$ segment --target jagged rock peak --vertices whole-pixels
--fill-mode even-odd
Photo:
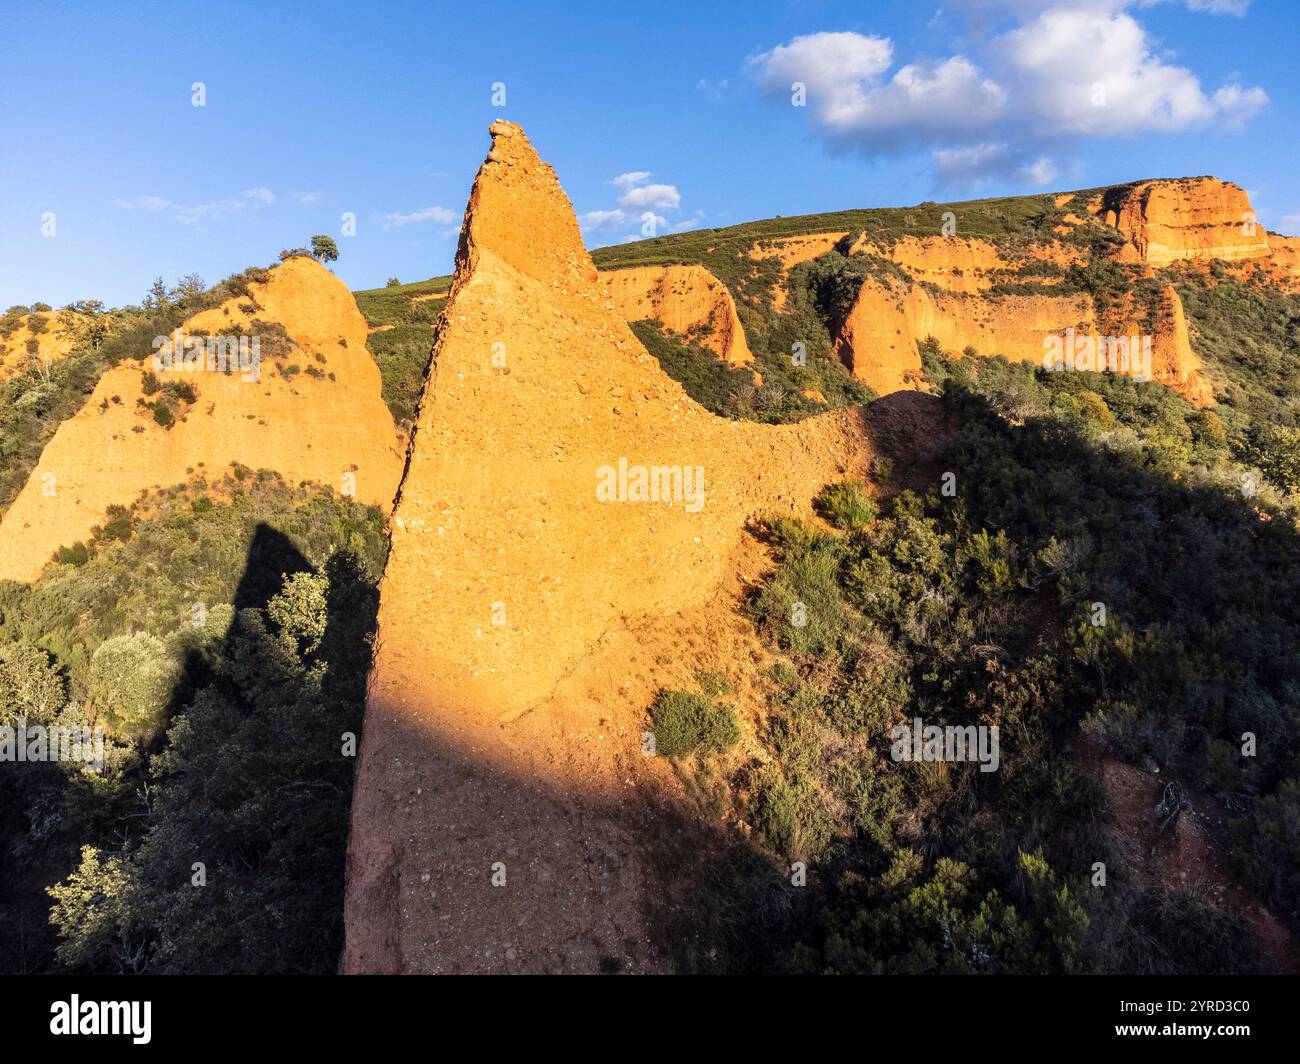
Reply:
[[[571,289],[596,283],[596,271],[582,239],[573,209],[552,167],[542,161],[520,126],[500,119],[490,126],[493,144],[476,177],[465,214],[457,257],[458,279],[472,271],[481,255],[491,255],[523,274],[541,282]]]

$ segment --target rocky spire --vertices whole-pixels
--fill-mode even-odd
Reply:
[[[606,812],[599,794],[622,796],[641,764],[640,735],[659,665],[633,669],[626,651],[645,642],[626,629],[631,618],[649,632],[711,602],[733,571],[747,521],[757,513],[803,512],[824,483],[859,470],[868,458],[860,412],[836,412],[793,426],[742,425],[714,416],[692,401],[636,340],[596,275],[568,199],[518,127],[497,121],[491,151],[475,181],[462,230],[456,277],[443,315],[392,524],[391,547],[383,579],[349,854],[344,971],[594,970],[602,954],[621,953],[639,935],[641,875],[618,812]],[[596,852],[613,863],[608,877],[575,879]],[[496,864],[511,886],[495,889],[486,875]],[[634,686],[615,678],[645,672]]]
[[[552,167],[541,161],[521,127],[500,119],[491,125],[492,146],[476,177],[463,222],[457,256],[458,274],[473,268],[481,254],[492,254],[517,271],[547,284],[556,283],[568,287],[594,283],[597,273],[583,242],[573,209]]]

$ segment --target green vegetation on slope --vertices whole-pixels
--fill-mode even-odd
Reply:
[[[737,811],[772,858],[809,862],[809,890],[777,887],[776,870],[736,861],[718,894],[757,900],[750,912],[721,901],[713,944],[694,942],[692,956],[721,956],[729,967],[848,972],[1228,972],[1253,970],[1261,963],[1240,912],[1152,876],[1113,845],[1107,792],[1078,759],[1086,746],[1128,762],[1147,760],[1230,811],[1237,872],[1294,930],[1300,927],[1300,720],[1295,699],[1300,677],[1300,541],[1294,524],[1300,509],[1269,492],[1245,498],[1226,436],[1206,431],[1205,415],[1160,386],[1089,374],[1048,374],[998,359],[946,360],[931,347],[924,359],[958,428],[939,463],[956,477],[954,494],[899,492],[885,499],[875,519],[859,485],[826,493],[821,506],[842,533],[784,520],[766,526],[779,563],[751,601],[753,621],[780,660],[767,674],[769,708],[759,732],[764,757],[732,780]],[[975,763],[894,761],[892,728],[918,717],[928,724],[1000,727],[1000,766],[986,774]],[[1253,757],[1241,753],[1247,732],[1259,741]],[[1104,889],[1093,882],[1098,861],[1108,870]]]
[[[354,292],[358,306],[372,330],[366,344],[380,369],[383,382],[383,396],[399,427],[408,427],[414,419],[436,333],[435,325],[444,306],[451,279],[447,277],[436,277],[427,281]]]
[[[248,295],[248,283],[264,279],[267,271],[255,266],[208,289],[193,275],[169,293],[159,278],[142,308],[132,306],[108,313],[98,302],[86,301],[71,305],[83,314],[74,329],[75,341],[71,355],[45,368],[35,363],[0,385],[0,512],[7,508],[20,492],[44,448],[61,423],[78,411],[105,372],[127,358],[142,361],[154,352],[153,339],[170,333],[188,318],[232,298]],[[161,424],[175,414],[169,406],[154,410]]]
[[[34,585],[0,584],[0,688],[22,693],[3,702],[4,721],[107,726],[104,772],[89,774],[73,763],[0,763],[1,821],[0,902],[8,917],[0,926],[0,959],[9,972],[333,972],[341,944],[343,870],[355,748],[360,729],[377,595],[386,546],[380,513],[311,486],[291,489],[273,474],[237,468],[231,476],[149,494],[129,510],[120,508],[73,563],[50,565]]]

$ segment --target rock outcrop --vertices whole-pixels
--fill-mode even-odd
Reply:
[[[812,260],[833,249],[839,241],[848,235],[847,231],[835,231],[766,239],[755,242],[748,251],[748,256],[755,260],[772,257],[778,258],[786,269],[803,262]]]
[[[941,293],[891,277],[867,277],[852,308],[839,329],[834,349],[852,373],[882,395],[918,385],[921,368],[917,344],[932,336],[948,354],[961,355],[968,346],[984,356],[1000,354],[1010,360],[1041,365],[1055,343],[1091,342],[1097,351],[1102,336],[1119,338],[1133,354],[1120,372],[1165,383],[1199,406],[1212,402],[1211,389],[1200,373],[1201,363],[1191,350],[1181,301],[1171,285],[1163,289],[1152,321],[1141,324],[1129,305],[1099,324],[1091,297],[1084,295],[982,296]],[[1103,369],[1100,363],[1081,360],[1081,368]]]
[[[1293,287],[1300,280],[1300,237],[1289,237],[1274,233],[1268,234],[1271,263],[1274,269],[1278,273]]]
[[[1204,407],[1214,403],[1212,386],[1202,373],[1202,362],[1191,347],[1187,322],[1181,299],[1173,285],[1165,285],[1160,291],[1154,311],[1148,315],[1148,325],[1144,327],[1134,314],[1133,301],[1131,295],[1117,325],[1114,319],[1103,323],[1105,335],[1128,337],[1150,335],[1152,352],[1150,374],[1152,379],[1165,384],[1180,393],[1194,405]]]
[[[920,316],[922,300],[930,301],[925,292],[894,279],[870,277],[864,281],[852,308],[839,330],[834,349],[854,377],[864,381],[880,396],[918,385],[922,371],[917,342],[928,334],[916,335],[914,324]]]
[[[196,315],[182,327],[186,338],[237,337],[257,337],[261,360],[256,373],[235,367],[236,355],[227,360],[228,373],[206,367],[182,369],[180,359],[160,366],[149,351],[106,372],[80,411],[58,428],[21,493],[0,521],[0,579],[32,580],[58,548],[87,539],[112,505],[128,505],[144,490],[184,482],[198,466],[215,472],[235,463],[278,471],[292,483],[311,479],[388,510],[401,472],[401,458],[393,419],[382,399],[379,370],[366,349],[367,328],[350,292],[335,276],[309,258],[295,257],[271,270],[265,282],[251,284],[249,295]],[[177,403],[166,428],[148,404],[161,402],[172,381],[190,386],[194,397]]]
[[[796,426],[765,426],[720,420],[695,404],[638,343],[598,277],[560,183],[517,126],[499,120],[491,128],[493,146],[475,181],[461,233],[454,281],[435,347],[392,523],[391,552],[381,585],[377,649],[371,677],[350,841],[342,971],[592,971],[609,955],[638,970],[655,968],[644,925],[644,854],[628,825],[627,795],[662,759],[641,757],[641,733],[655,661],[636,658],[653,634],[716,596],[754,514],[805,511],[822,484],[863,467],[868,450],[862,411],[828,413]]]
[[[753,360],[731,293],[710,271],[700,265],[670,265],[609,270],[599,274],[607,286],[615,308],[627,321],[655,320],[671,331],[692,340],[733,366],[749,365]]]
[[[982,239],[938,236],[922,237],[904,236],[890,244],[877,244],[864,237],[856,240],[849,254],[868,254],[889,260],[904,268],[912,278],[956,293],[979,294],[1018,271],[1027,263],[1045,262],[1064,267],[1086,262],[1086,253],[1083,248],[1055,241],[1024,245],[1018,259],[1007,258],[994,243]],[[1038,283],[1052,283],[1060,278],[1035,276]]]
[[[1102,204],[1104,222],[1117,228],[1130,244],[1121,260],[1161,266],[1182,260],[1220,259],[1227,261],[1267,257],[1270,243],[1265,229],[1257,220],[1244,190],[1232,183],[1204,177],[1187,179],[1146,181],[1109,190]]]

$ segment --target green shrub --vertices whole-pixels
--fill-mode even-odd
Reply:
[[[773,850],[792,859],[815,860],[824,854],[832,838],[833,823],[810,776],[798,772],[790,778],[775,770],[765,774],[756,794],[751,815],[754,827]]]
[[[782,564],[756,597],[753,607],[759,626],[783,649],[797,655],[825,656],[839,646],[847,629],[844,622],[846,606],[838,583],[843,550],[837,537],[813,532],[794,520],[774,525],[774,536],[782,553]]]
[[[164,385],[163,392],[167,398],[179,403],[193,404],[198,398],[197,390],[191,382],[182,380],[171,380]]]
[[[407,426],[413,421],[423,387],[425,373],[436,337],[436,331],[431,325],[403,323],[381,332],[372,332],[366,343],[381,372],[383,397],[398,426]]]
[[[867,484],[861,480],[850,480],[828,486],[817,498],[815,505],[819,513],[833,526],[844,531],[856,531],[866,528],[877,516],[877,507],[870,495]]]
[[[166,724],[165,714],[181,674],[180,665],[163,641],[145,631],[108,639],[93,654],[89,680],[89,694],[93,703],[104,711],[117,733],[134,739],[149,740]]]
[[[70,546],[61,547],[56,551],[55,560],[60,564],[75,566],[85,565],[89,560],[89,550],[84,542],[79,542]]]
[[[714,701],[705,695],[664,689],[660,692],[650,712],[657,753],[670,757],[681,757],[691,754],[703,755],[728,750],[739,741],[740,734],[734,712],[729,706]]]
[[[706,695],[712,698],[733,694],[732,687],[725,674],[718,671],[703,671],[697,677],[697,681]]]

